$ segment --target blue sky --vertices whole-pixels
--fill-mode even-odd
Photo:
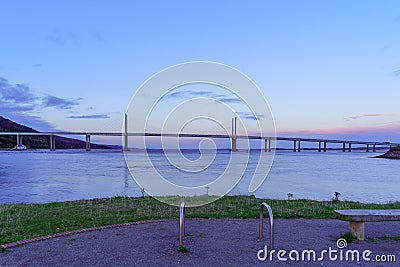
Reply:
[[[400,2],[396,0],[368,1],[180,1],[36,1],[2,0],[1,4],[0,29],[0,115],[40,130],[120,130],[123,115],[132,96],[142,83],[152,75],[169,66],[190,61],[214,61],[229,65],[243,72],[259,86],[269,103],[274,116],[279,135],[307,136],[400,142],[400,10]]]

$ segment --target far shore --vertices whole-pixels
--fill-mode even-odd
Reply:
[[[390,151],[386,152],[386,153],[382,155],[376,156],[376,158],[380,158],[395,159],[400,159],[400,151]]]

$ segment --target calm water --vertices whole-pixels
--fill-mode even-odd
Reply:
[[[0,203],[37,203],[106,197],[123,195],[132,196],[141,196],[141,190],[136,184],[125,164],[124,155],[117,151],[97,151],[85,152],[81,150],[61,150],[54,152],[44,150],[19,152],[11,151],[0,151]],[[286,152],[280,152],[276,153],[274,162],[268,177],[263,184],[255,193],[257,197],[281,199],[286,199],[288,193],[292,193],[294,198],[305,198],[319,200],[331,199],[335,191],[342,193],[339,199],[365,202],[384,203],[392,201],[400,201],[400,177],[398,173],[400,165],[400,160],[374,159],[369,157],[380,154],[356,152],[349,153],[333,152],[322,153],[305,151],[300,153]],[[162,174],[175,183],[186,185],[204,185],[215,179],[215,175],[222,173],[231,153],[217,153],[214,162],[208,170],[189,179],[184,172],[176,170],[168,164],[163,154],[155,152],[150,155]],[[243,178],[230,194],[248,194],[248,188],[250,177],[247,170]],[[144,153],[131,153],[139,167],[145,156]],[[245,163],[248,153],[240,152],[233,155]],[[187,153],[187,158],[194,160],[200,156],[197,152]],[[145,175],[148,170],[137,168],[138,175]],[[250,160],[258,155],[251,153]],[[250,164],[250,169],[256,164]]]

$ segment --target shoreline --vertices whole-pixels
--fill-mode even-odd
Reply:
[[[379,158],[396,159],[400,159],[400,151],[387,151],[387,152],[381,155],[375,157],[375,158]]]

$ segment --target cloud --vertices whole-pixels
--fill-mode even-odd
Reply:
[[[189,90],[187,91],[181,91],[175,92],[168,94],[164,97],[162,98],[168,99],[172,98],[185,99],[196,97],[211,97],[217,95],[209,91],[197,91]]]
[[[251,112],[237,112],[237,114],[241,117],[245,119],[258,121],[263,119],[266,117],[263,115],[259,114],[255,114]]]
[[[78,105],[81,98],[71,99],[65,99],[61,98],[48,94],[44,96],[40,96],[35,94],[27,85],[21,84],[11,84],[7,79],[0,77],[0,96],[1,110],[9,110],[24,112],[30,111],[34,111],[38,109],[38,102],[41,102],[43,107],[53,107],[59,109],[70,109],[75,106]]]
[[[32,111],[36,108],[36,104],[18,103],[18,104],[7,101],[0,99],[0,113],[15,112],[27,112]]]
[[[103,35],[98,31],[94,31],[90,33],[90,34],[93,39],[94,40],[99,43],[102,43],[104,40]]]
[[[1,77],[0,78],[0,96],[3,100],[8,101],[12,103],[21,103],[19,104],[30,103],[38,98],[29,90],[31,89],[27,86],[22,84],[17,84],[13,85],[8,82],[9,81]]]
[[[105,119],[110,118],[110,116],[106,114],[95,114],[93,115],[84,115],[70,116],[67,118],[76,119]]]
[[[239,103],[243,101],[233,93],[225,94],[218,94],[211,91],[202,91],[188,90],[186,91],[181,91],[175,92],[165,95],[162,99],[162,100],[175,99],[190,99],[198,97],[206,97],[211,98],[224,103]]]
[[[51,124],[37,116],[31,115],[35,113],[41,112],[43,108],[53,108],[65,110],[70,109],[79,104],[81,98],[69,99],[60,98],[49,94],[43,95],[37,94],[33,91],[32,91],[28,85],[20,84],[12,84],[6,79],[0,76],[0,114],[11,119],[30,126],[40,130],[47,130],[54,129]]]
[[[345,117],[344,119],[345,121],[349,121],[362,118],[367,117],[378,117],[389,116],[389,114],[384,114],[376,113],[374,114],[361,114],[348,117]]]
[[[222,97],[217,99],[217,100],[221,101],[219,102],[228,103],[241,103],[242,101],[241,99],[237,98]]]
[[[42,105],[45,107],[53,107],[59,109],[70,109],[77,105],[79,105],[79,101],[83,99],[79,98],[73,99],[65,99],[54,96],[48,94],[42,98]]]
[[[78,43],[78,39],[75,33],[68,31],[62,30],[55,28],[46,36],[46,40],[52,43],[59,45],[72,44],[76,44]]]
[[[100,31],[90,31],[84,34],[79,35],[73,31],[68,30],[64,30],[57,28],[55,28],[45,36],[45,40],[46,40],[51,43],[58,45],[66,45],[70,44],[75,45],[79,44],[83,41],[90,41],[94,42],[99,43],[99,44],[104,42],[104,38]]]

